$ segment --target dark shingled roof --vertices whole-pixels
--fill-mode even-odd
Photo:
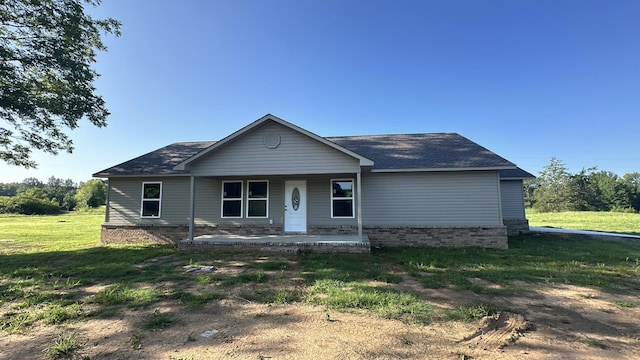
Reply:
[[[405,134],[361,136],[327,137],[326,139],[368,158],[374,161],[374,169],[388,169],[392,170],[409,169],[449,169],[480,168],[514,167],[514,164],[479,145],[456,133],[427,133],[425,134]]]
[[[183,174],[184,172],[172,170],[176,165],[214,144],[214,140],[207,142],[181,142],[172,144],[120,164],[96,173],[92,176],[97,177],[120,176],[143,175],[164,175]]]
[[[516,166],[511,162],[460,135],[453,133],[430,133],[428,134],[409,134],[326,137],[325,139],[374,161],[374,169],[386,169],[394,171],[415,170],[506,168]],[[165,175],[184,174],[185,172],[172,170],[176,165],[214,144],[216,142],[184,142],[170,145],[94,174],[95,177],[150,175]]]
[[[520,179],[535,178],[535,176],[524,170],[518,167],[517,169],[500,170],[499,174],[501,179]]]

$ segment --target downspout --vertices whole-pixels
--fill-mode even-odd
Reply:
[[[356,183],[357,181],[356,187],[357,209],[357,220],[358,232],[358,236],[362,242],[363,235],[362,218],[362,213],[361,198],[362,200],[361,191],[362,188],[361,183],[361,168],[358,168],[358,170],[356,174]]]
[[[189,236],[188,240],[191,241],[195,240],[194,239],[195,209],[195,178],[191,173],[190,178],[190,195],[189,228]]]

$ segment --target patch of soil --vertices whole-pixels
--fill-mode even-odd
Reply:
[[[471,334],[463,338],[462,343],[471,347],[480,348],[486,350],[492,347],[497,347],[495,350],[501,349],[518,340],[524,333],[532,328],[531,324],[521,315],[508,312],[501,312],[492,316],[488,316],[481,320],[479,328]]]
[[[511,296],[486,295],[452,289],[425,289],[415,279],[400,273],[403,279],[400,283],[384,285],[421,294],[435,306],[442,308],[454,308],[466,304],[487,303],[505,311],[472,323],[440,322],[426,325],[408,324],[398,321],[382,319],[369,312],[346,313],[331,311],[324,307],[298,303],[290,305],[267,305],[243,299],[240,291],[250,291],[251,287],[237,289],[240,294],[193,308],[182,305],[177,301],[166,301],[149,308],[137,309],[121,308],[117,316],[106,319],[91,318],[61,326],[41,326],[29,328],[22,334],[0,334],[0,360],[21,359],[46,359],[44,352],[60,334],[78,333],[78,348],[72,359],[256,359],[543,359],[640,359],[640,329],[637,324],[640,313],[640,307],[620,307],[626,302],[638,304],[637,292],[626,295],[602,293],[593,289],[560,284],[538,287],[522,283],[532,291]],[[144,324],[154,314],[161,314],[171,320],[162,329],[148,330]],[[215,276],[223,278],[241,273],[245,263],[238,263],[216,271]],[[96,286],[84,289],[89,294],[99,292],[103,287]],[[290,280],[294,284],[297,275],[294,271]],[[267,275],[277,278],[276,272]]]

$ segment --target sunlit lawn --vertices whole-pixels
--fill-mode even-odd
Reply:
[[[22,215],[0,215],[0,254],[18,251],[42,251],[73,250],[89,248],[98,245],[100,238],[100,225],[104,220],[104,207],[98,209],[69,213],[61,215],[26,216]]]
[[[527,210],[527,216],[530,226],[543,226],[582,230],[589,230],[611,232],[634,234],[640,234],[640,214],[635,213],[605,212],[565,212],[543,213]]]

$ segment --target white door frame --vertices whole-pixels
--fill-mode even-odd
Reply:
[[[284,203],[284,217],[283,215],[284,223],[283,230],[286,232],[307,233],[307,180],[285,180]],[[292,200],[295,190],[297,188],[296,201]]]

